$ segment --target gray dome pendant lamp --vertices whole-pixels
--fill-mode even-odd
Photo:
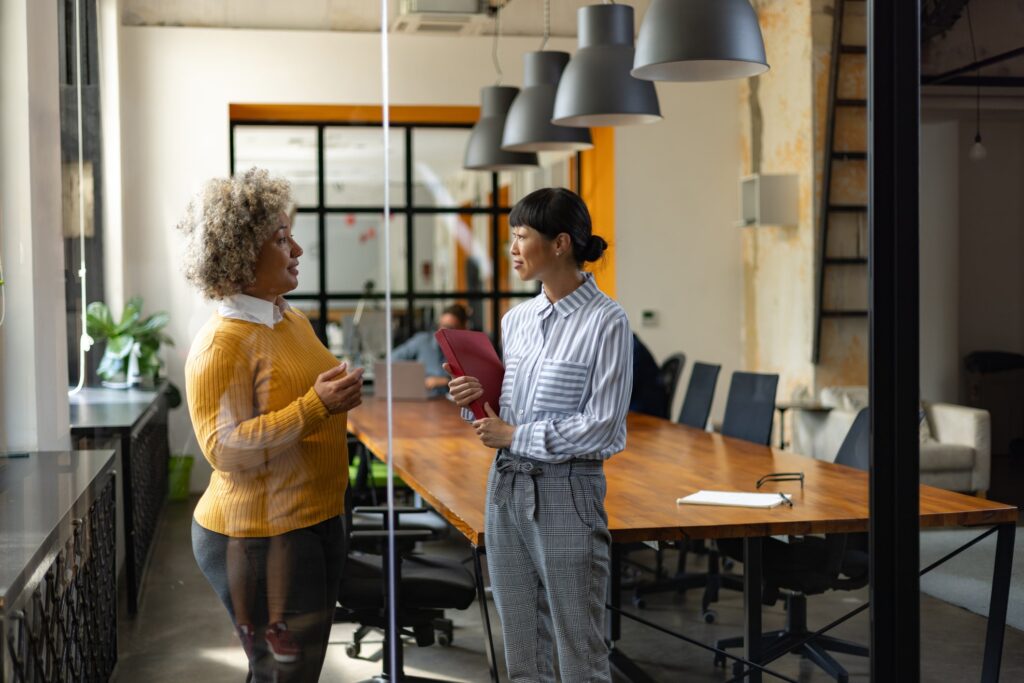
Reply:
[[[531,169],[540,165],[537,153],[508,151],[502,150],[501,145],[508,111],[520,89],[500,85],[502,73],[497,57],[497,48],[500,35],[500,7],[495,14],[495,36],[492,56],[498,76],[498,85],[482,87],[480,118],[472,129],[464,154],[464,168],[468,170],[496,172],[497,171]]]
[[[768,71],[763,39],[756,13],[748,0],[653,0],[646,13],[639,33],[632,75],[637,78],[652,81],[680,81],[687,82],[724,80],[752,77]]]
[[[564,126],[614,126],[656,122],[662,119],[655,89],[652,82],[637,79],[630,75],[634,59],[634,9],[627,5],[604,4],[581,7],[578,11],[579,48],[563,72],[556,95],[552,123]]]
[[[539,51],[524,53],[524,85],[509,109],[505,124],[502,146],[505,151],[580,151],[594,148],[589,128],[558,126],[551,124],[556,92],[562,74],[571,57],[565,52],[544,50],[550,36],[550,0],[544,0],[544,33]]]

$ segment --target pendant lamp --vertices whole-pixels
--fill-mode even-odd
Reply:
[[[482,104],[480,118],[473,128],[464,154],[464,167],[469,170],[488,171],[514,170],[537,167],[539,163],[536,153],[505,151],[501,148],[502,138],[508,111],[519,90],[514,87],[496,85],[482,88],[481,93]]]
[[[652,81],[709,81],[745,78],[768,71],[763,40],[756,13],[748,0],[653,0],[646,13],[638,37],[632,75],[637,78]]]
[[[655,89],[652,83],[634,78],[630,74],[634,56],[634,12],[632,6],[604,4],[581,7],[578,11],[579,48],[563,72],[556,94],[552,122],[557,125],[570,126],[612,126],[655,122],[662,119]]]
[[[502,138],[509,109],[520,89],[501,85],[502,72],[498,56],[498,46],[500,38],[500,7],[495,13],[495,31],[492,52],[492,57],[498,78],[496,85],[482,88],[481,93],[482,104],[479,119],[472,129],[464,155],[464,168],[469,170],[488,171],[516,170],[537,167],[540,162],[536,153],[501,150]]]
[[[505,123],[502,148],[508,151],[547,151],[556,150],[577,151],[591,149],[593,145],[589,128],[558,126],[551,123],[556,92],[560,78],[571,57],[568,53],[553,51],[537,51],[524,54],[524,86],[511,105]]]

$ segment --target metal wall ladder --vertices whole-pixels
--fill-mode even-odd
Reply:
[[[837,110],[860,112],[865,118],[867,114],[867,100],[859,98],[840,98],[838,93],[844,55],[866,55],[866,46],[846,44],[842,41],[846,0],[835,0],[826,127],[819,217],[820,223],[816,302],[816,315],[812,362],[817,364],[821,358],[823,322],[827,319],[850,318],[867,320],[868,312],[864,306],[845,306],[833,296],[826,300],[826,287],[830,280],[829,275],[837,269],[861,268],[867,271],[867,243],[859,237],[867,220],[867,203],[838,203],[833,201],[833,182],[834,162],[855,162],[867,165],[867,150],[836,149]],[[840,253],[830,247],[829,235],[835,221],[844,220],[849,228],[851,214],[858,216],[854,249],[847,249]],[[848,0],[851,4],[859,0]]]

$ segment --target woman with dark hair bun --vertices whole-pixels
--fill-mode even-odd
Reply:
[[[599,260],[608,246],[604,239],[593,234],[589,212],[580,197],[567,189],[547,188],[530,193],[514,207],[508,220],[512,229],[511,258],[519,278],[542,282],[540,295],[513,308],[501,319],[505,373],[497,412],[488,404],[487,417],[472,423],[483,444],[498,451],[489,475],[485,529],[489,572],[496,605],[502,624],[508,669],[512,681],[554,681],[552,644],[557,645],[560,679],[565,682],[611,681],[604,627],[606,585],[609,573],[610,538],[604,504],[606,486],[602,462],[625,447],[627,410],[632,387],[632,337],[628,321],[621,307],[597,288],[593,276],[580,270],[583,263]],[[466,407],[484,393],[476,377],[459,377],[449,383],[450,392],[468,421],[473,417]]]

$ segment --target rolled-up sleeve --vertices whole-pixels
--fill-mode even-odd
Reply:
[[[632,336],[626,315],[619,315],[604,328],[599,342],[589,383],[589,396],[579,413],[557,418],[527,422],[516,426],[510,450],[514,455],[552,462],[557,462],[579,457],[607,458],[625,448],[626,434],[625,422],[632,386]]]

